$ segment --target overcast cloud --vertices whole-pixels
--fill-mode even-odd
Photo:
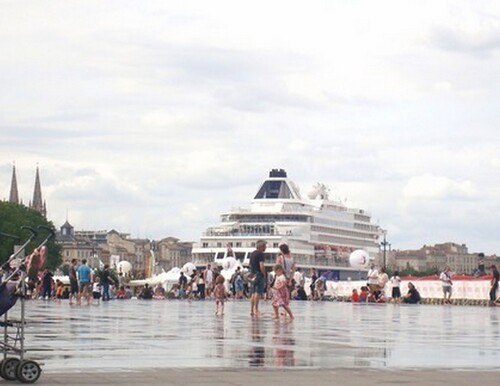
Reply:
[[[496,1],[188,1],[0,1],[0,199],[8,198],[12,163],[16,162],[20,194],[25,202],[31,199],[36,163],[40,165],[43,195],[47,202],[49,218],[59,227],[67,217],[76,229],[116,229],[140,237],[161,238],[169,235],[196,242],[205,228],[218,222],[220,213],[248,203],[271,168],[284,168],[305,194],[318,180],[329,185],[333,195],[371,212],[376,222],[389,231],[389,241],[398,249],[417,248],[424,244],[451,241],[467,244],[472,251],[500,254],[500,169],[500,4]]]

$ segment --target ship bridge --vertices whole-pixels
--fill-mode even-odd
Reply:
[[[292,181],[287,178],[287,172],[283,169],[272,169],[269,174],[269,178],[264,181],[254,198],[254,200],[302,200],[298,189]]]

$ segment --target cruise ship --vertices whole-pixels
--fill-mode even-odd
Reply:
[[[275,261],[281,243],[285,243],[289,245],[297,267],[304,269],[315,268],[321,271],[330,271],[333,279],[341,280],[357,276],[360,272],[349,266],[349,255],[353,250],[364,249],[373,259],[379,251],[379,237],[382,233],[380,227],[372,223],[370,214],[362,209],[349,208],[342,201],[330,199],[328,187],[318,183],[306,197],[302,196],[298,187],[288,178],[285,169],[273,169],[266,180],[262,183],[248,208],[235,208],[221,215],[220,225],[208,228],[202,235],[199,243],[195,244],[193,250],[193,263],[198,264],[212,263],[221,264],[228,255],[228,246],[232,250],[236,259],[241,261],[244,266],[248,264],[250,255],[254,250],[257,239],[267,240],[266,265],[271,266]]]

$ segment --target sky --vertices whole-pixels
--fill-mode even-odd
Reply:
[[[76,229],[115,230],[157,240],[170,235],[186,241],[198,241],[201,232],[218,223],[220,214],[234,207],[248,205],[271,168],[284,168],[305,195],[317,181],[329,185],[332,196],[372,213],[373,221],[388,231],[387,239],[394,249],[416,249],[424,245],[451,241],[468,245],[471,252],[500,253],[500,113],[500,3],[496,1],[202,1],[78,1],[0,0],[0,199],[8,199],[13,161],[16,165],[20,196],[26,203],[32,198],[35,170],[38,165],[49,218],[59,228],[67,219]]]

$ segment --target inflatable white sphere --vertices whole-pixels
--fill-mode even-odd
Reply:
[[[231,270],[235,268],[237,264],[237,260],[233,257],[229,256],[224,259],[222,263],[222,266],[224,270]]]
[[[181,270],[185,275],[190,276],[191,276],[196,269],[196,267],[193,263],[189,262],[183,266]]]
[[[129,273],[132,269],[132,265],[130,262],[126,261],[121,261],[117,263],[117,271],[122,273],[125,275]]]
[[[367,267],[370,259],[368,253],[364,250],[356,250],[351,253],[349,258],[349,262],[352,267],[356,269],[362,269]]]

